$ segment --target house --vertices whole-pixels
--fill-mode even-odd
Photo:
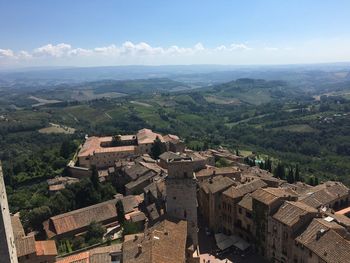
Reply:
[[[199,207],[203,218],[211,230],[215,232],[219,230],[221,225],[221,214],[222,194],[225,190],[237,183],[229,177],[225,177],[220,175],[206,180],[199,183],[199,188],[198,197]]]
[[[198,180],[201,181],[208,179],[211,177],[220,176],[228,177],[232,179],[237,182],[241,182],[241,172],[239,168],[237,167],[216,167],[208,166],[196,172],[195,175]]]
[[[48,179],[47,181],[49,188],[49,192],[53,193],[59,191],[63,189],[65,189],[66,185],[68,185],[76,183],[80,181],[79,179],[71,177],[67,177],[59,176],[52,179]]]
[[[36,241],[33,234],[27,235],[25,233],[21,222],[18,213],[11,216],[11,220],[14,234],[16,248],[17,252],[18,262],[22,263],[39,263],[44,262],[51,263],[55,262],[55,258],[57,255],[57,251],[55,241],[51,240],[43,241]]]
[[[273,188],[269,187],[256,190],[252,194],[253,221],[255,226],[255,239],[258,252],[262,255],[266,257],[267,253],[268,222],[269,216],[277,212],[277,211],[284,201],[298,201],[298,194],[291,189],[277,188]]]
[[[345,228],[328,218],[317,218],[312,220],[309,226],[295,239],[292,260],[297,263],[320,263],[318,262],[327,263],[332,263],[349,262],[350,256],[350,243],[348,237],[348,233]]]
[[[269,217],[268,225],[267,246],[267,257],[270,262],[289,262],[293,263],[294,245],[296,236],[309,225],[313,218],[320,217],[318,210],[301,202],[285,201],[281,206],[276,213]]]
[[[124,237],[122,252],[123,254],[123,263],[161,263],[165,262],[170,263],[185,263],[187,258],[192,256],[186,255],[186,250],[187,246],[186,242],[187,236],[187,222],[183,220],[165,220],[150,228],[143,233],[134,235],[128,235]]]
[[[59,263],[120,263],[122,258],[122,248],[121,244],[115,244],[108,246],[98,247],[76,254],[61,258],[58,258],[56,262]]]
[[[230,234],[234,233],[239,234],[243,238],[244,236],[247,240],[251,240],[251,235],[253,223],[251,222],[252,218],[251,210],[249,202],[252,202],[251,197],[244,198],[246,195],[253,192],[258,189],[262,188],[267,187],[266,183],[260,179],[253,179],[243,184],[232,185],[226,190],[222,194],[222,201],[221,205],[222,209],[222,229],[224,233]],[[242,199],[244,199],[239,208],[238,205]]]
[[[98,168],[107,168],[113,166],[116,160],[123,159],[150,153],[154,142],[158,138],[163,144],[170,143],[174,145],[175,141],[181,142],[176,135],[167,135],[167,142],[166,142],[161,134],[156,133],[149,129],[141,129],[134,135],[122,135],[99,137],[94,136],[88,137],[78,153],[78,161],[80,167],[90,168],[95,165]]]
[[[315,186],[307,191],[300,197],[300,201],[306,204],[315,208],[325,207],[330,208],[336,211],[340,209],[348,206],[349,202],[349,197],[350,191],[343,183],[329,181],[322,184]]]
[[[106,226],[109,226],[118,224],[117,219],[117,211],[116,204],[119,199],[115,199],[107,201],[98,204],[79,209],[66,213],[51,217],[51,218],[43,223],[43,226],[47,236],[49,239],[54,238],[59,240],[60,239],[80,234],[86,231],[90,223],[93,221],[100,223]]]

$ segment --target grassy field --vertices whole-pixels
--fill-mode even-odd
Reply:
[[[273,128],[272,130],[280,130],[293,132],[306,133],[311,133],[316,132],[318,131],[310,126],[311,125],[305,124],[297,124],[295,125],[290,125]]]
[[[40,134],[41,133],[50,134],[58,133],[69,134],[74,134],[76,129],[65,126],[62,126],[58,124],[50,123],[50,127],[43,128],[38,130]]]

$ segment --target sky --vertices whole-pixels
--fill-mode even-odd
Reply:
[[[346,0],[214,0],[179,0],[173,1],[159,0],[25,0],[0,0],[0,68],[56,66],[89,66],[199,64],[253,65],[262,64],[288,64],[346,62],[350,62],[350,1]]]

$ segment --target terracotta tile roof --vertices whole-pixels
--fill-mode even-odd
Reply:
[[[225,175],[234,174],[240,171],[239,170],[237,167],[208,167],[206,168],[201,170],[195,173],[195,174],[197,178],[204,177],[208,177],[212,175],[216,176],[219,175]]]
[[[90,263],[89,256],[90,256],[89,251],[86,251],[81,253],[73,255],[60,259],[57,260],[56,263]]]
[[[112,140],[112,136],[104,137],[98,137],[94,136],[86,139],[85,143],[83,145],[78,154],[78,157],[86,157],[92,155],[96,152],[96,153],[111,152],[131,152],[135,150],[135,146],[131,145],[132,146],[125,146],[107,147],[103,147],[102,148],[101,143],[105,142],[111,142]]]
[[[207,193],[211,193],[214,194],[218,192],[223,191],[229,187],[235,184],[235,183],[232,179],[220,175],[207,180],[200,183],[200,187]]]
[[[52,217],[49,219],[52,223],[54,227],[54,233],[58,235],[65,233],[84,227],[88,225],[93,221],[99,222],[116,217],[117,217],[117,212],[116,205],[117,199],[107,201],[91,206],[69,212]]]
[[[310,206],[317,208],[324,206],[335,200],[336,200],[341,197],[345,197],[349,195],[349,190],[346,186],[339,182],[332,182],[330,181],[314,187],[305,193],[300,199],[300,201],[309,205]]]
[[[150,169],[138,163],[134,165],[125,169],[124,172],[125,174],[133,180],[135,180],[141,176],[147,173]]]
[[[136,197],[138,196],[131,195],[123,197],[121,201],[123,206],[124,210],[125,213],[129,213],[133,211],[138,208],[139,205],[141,200],[140,200]]]
[[[178,136],[170,134],[166,134],[168,135],[164,135],[163,138],[165,142],[176,142],[180,140],[180,138]]]
[[[110,246],[99,247],[82,252],[81,253],[65,257],[57,260],[56,263],[107,263],[111,262],[111,254],[116,253],[121,253],[121,244],[114,244]]]
[[[288,183],[283,183],[279,186],[283,188],[289,188],[293,190],[299,194],[301,195],[309,191],[314,187],[307,184],[301,182],[297,182],[292,184]]]
[[[187,221],[174,221],[164,220],[147,231],[146,235],[142,234],[140,235],[132,235],[126,236],[123,245],[123,263],[144,263],[148,262],[155,263],[184,263],[186,256],[185,256],[187,232]]]
[[[349,262],[350,254],[350,242],[344,238],[340,230],[342,227],[333,222],[331,223],[327,222],[323,219],[314,219],[305,231],[301,235],[296,238],[296,241],[300,243],[306,247],[317,255],[323,260],[328,263],[336,263]]]
[[[248,193],[254,192],[256,190],[262,188],[267,187],[267,185],[263,180],[257,179],[244,184],[241,184],[236,186],[232,186],[224,192],[222,193],[226,196],[233,199],[242,197]]]
[[[27,236],[16,238],[15,239],[15,243],[17,252],[17,256],[20,257],[31,254],[36,253],[35,246],[35,239],[34,235],[30,235],[32,236]]]
[[[350,207],[346,207],[348,208],[345,208],[339,211],[335,212],[335,214],[344,215],[350,213]]]
[[[252,204],[252,199],[251,194],[246,194],[238,204],[238,206],[240,206],[244,208],[249,211],[253,211]]]
[[[151,181],[152,178],[156,176],[156,173],[152,171],[148,170],[146,173],[136,179],[137,180],[132,181],[125,185],[125,188],[130,190],[137,186],[142,184],[147,181]]]
[[[32,235],[26,236],[21,222],[19,216],[18,212],[17,214],[11,216],[11,222],[13,229],[15,241],[15,244],[17,252],[17,256],[20,257],[28,255],[33,254],[36,252],[35,247],[35,239],[34,235]]]
[[[138,143],[139,144],[148,144],[153,143],[157,136],[163,143],[164,141],[163,137],[161,134],[155,133],[152,130],[144,128],[144,129],[139,130],[137,134],[136,135]]]
[[[334,219],[334,221],[335,221],[339,224],[349,229],[350,229],[350,218],[344,215],[338,214],[335,213],[335,214],[328,212],[326,212],[327,216],[328,216]]]
[[[292,226],[296,224],[302,217],[308,214],[315,214],[319,211],[318,210],[300,202],[285,201],[284,203],[273,216],[273,218],[284,224],[288,226]]]
[[[24,229],[22,224],[20,220],[19,213],[14,214],[16,215],[11,215],[11,222],[15,238],[24,237],[25,235]]]
[[[56,245],[54,240],[49,240],[45,241],[35,241],[35,245],[36,253],[38,256],[46,256],[51,255],[56,256],[57,254],[57,250]]]
[[[267,205],[271,204],[277,200],[284,197],[288,197],[297,198],[297,196],[298,196],[296,192],[290,189],[276,188],[268,187],[270,188],[267,188],[259,189],[252,193],[252,197],[257,200]]]
[[[159,157],[159,159],[164,160],[165,162],[169,162],[167,161],[171,159],[176,159],[184,157],[184,156],[185,155],[176,153],[169,151],[162,153]]]

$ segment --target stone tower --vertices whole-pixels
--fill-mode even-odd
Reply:
[[[191,158],[178,156],[180,157],[178,158],[167,159],[168,167],[168,175],[165,180],[167,200],[166,201],[166,210],[168,215],[180,219],[188,221],[188,234],[192,240],[194,246],[198,246],[198,235],[197,212],[196,182],[193,171],[193,163]]]
[[[10,215],[7,198],[2,169],[1,162],[0,163],[0,210],[1,208],[0,217],[0,259],[1,263],[18,263],[16,248]]]

